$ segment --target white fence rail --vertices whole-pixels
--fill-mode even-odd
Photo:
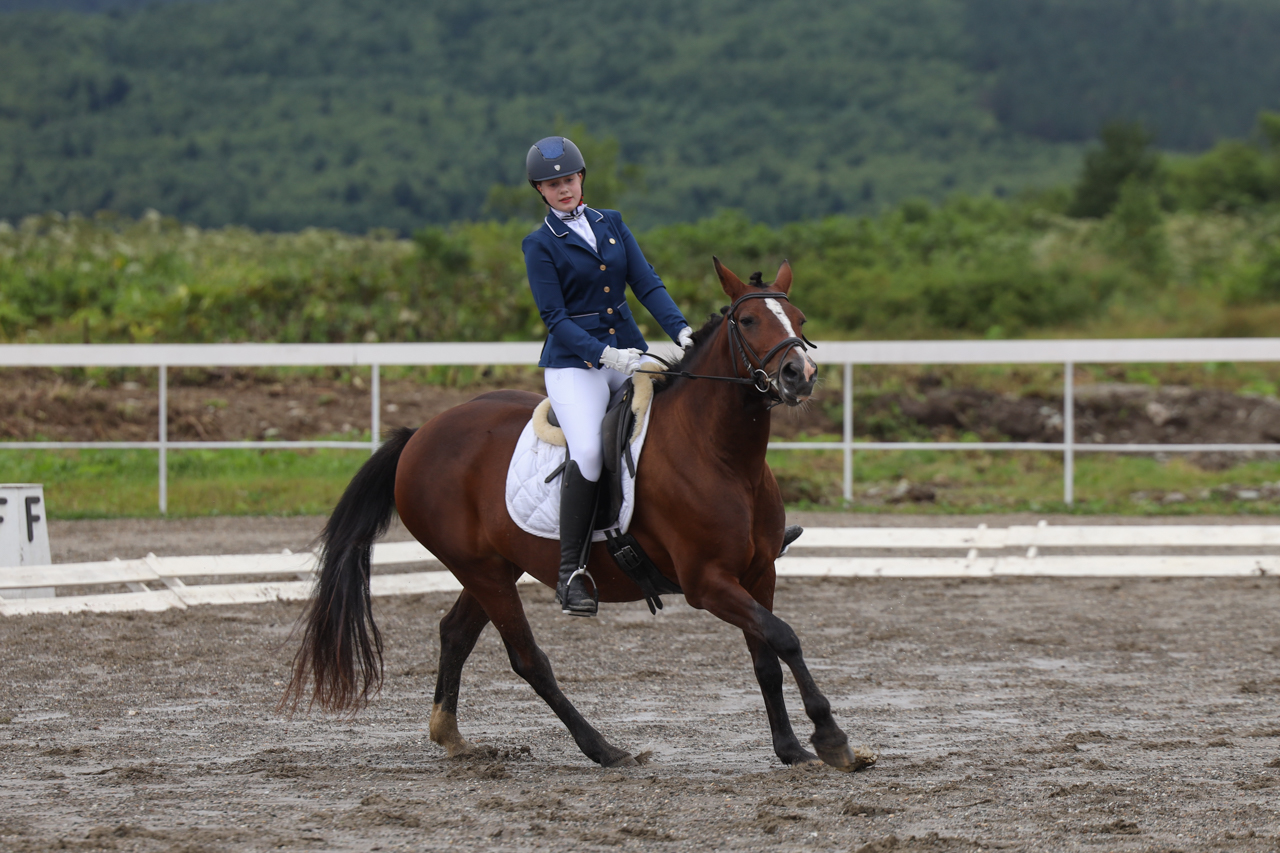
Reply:
[[[317,562],[315,553],[176,557],[149,556],[142,559],[69,564],[0,570],[0,615],[26,615],[46,613],[157,611],[209,604],[242,604],[278,600],[303,600],[311,594]],[[460,590],[461,586],[449,572],[433,571],[376,575],[371,578],[371,593],[376,596]],[[435,559],[420,543],[410,541],[375,544],[371,563],[376,566],[421,563]],[[106,585],[125,586],[130,592],[60,595],[50,598],[4,598],[5,591],[33,587],[69,588]],[[189,584],[182,579],[218,577],[283,576],[281,580],[247,583],[217,583]]]
[[[1147,363],[1280,362],[1280,338],[1243,339],[1140,339],[1108,340],[820,342],[812,355],[820,364],[843,365],[843,434],[840,442],[772,442],[772,449],[843,451],[843,499],[852,501],[853,453],[868,450],[1034,450],[1064,454],[1063,495],[1066,504],[1074,503],[1074,454],[1082,452],[1280,452],[1280,444],[1081,444],[1076,441],[1074,423],[1074,368],[1076,364]],[[158,369],[159,409],[157,442],[0,442],[0,449],[151,449],[159,452],[159,509],[167,512],[167,451],[177,449],[377,448],[380,438],[380,366],[385,365],[535,365],[540,354],[540,343],[389,343],[381,344],[166,344],[0,345],[0,367],[148,367]],[[1063,364],[1063,442],[853,442],[853,383],[855,366],[889,364]],[[212,367],[216,366],[331,366],[368,367],[371,372],[371,442],[325,441],[290,441],[182,442],[167,439],[167,372],[169,367]],[[673,352],[669,344],[654,347],[659,354]]]
[[[1043,522],[1035,526],[956,528],[808,528],[795,546],[810,549],[965,551],[965,556],[886,557],[783,557],[776,566],[779,576],[830,577],[991,577],[1014,576],[1087,577],[1230,577],[1280,575],[1280,525],[1160,525],[1050,526]],[[1221,553],[1210,555],[1169,554],[1154,556],[1106,553],[1139,548],[1169,550],[1191,548],[1223,549]],[[1041,555],[1041,548],[1093,551],[1082,555]],[[1276,555],[1241,554],[1237,549],[1277,549]],[[1015,553],[989,554],[1013,549]]]
[[[1018,576],[1077,577],[1253,577],[1280,574],[1280,526],[1248,525],[1197,526],[1167,525],[1050,527],[1043,523],[1037,526],[958,528],[810,528],[792,548],[801,554],[781,558],[776,565],[779,577],[939,578],[944,577],[991,578]],[[314,584],[315,554],[272,554],[147,558],[0,570],[0,615],[12,616],[50,613],[156,611],[203,605],[257,603],[276,600],[300,600],[308,597]],[[374,596],[456,591],[462,587],[447,570],[372,575],[371,591]],[[435,560],[425,547],[414,541],[375,544],[372,559],[373,566],[416,564]],[[1135,548],[1177,549],[1191,547],[1224,549],[1218,555],[1137,556],[1113,552]],[[4,598],[6,590],[53,586],[64,594],[51,598]],[[890,556],[802,556],[809,549],[891,552]],[[191,578],[271,577],[268,581],[194,584]],[[129,592],[65,594],[76,587],[124,586]],[[1068,548],[1092,552],[1081,555],[1040,555],[1040,548]],[[940,551],[932,556],[893,556],[892,551]],[[1277,549],[1276,555],[1240,554],[1238,549]],[[526,575],[519,582],[534,582]]]

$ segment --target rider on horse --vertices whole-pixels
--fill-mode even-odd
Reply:
[[[693,331],[646,259],[618,211],[587,208],[582,199],[586,166],[580,150],[567,138],[555,136],[542,139],[530,148],[526,158],[527,177],[549,208],[542,224],[522,241],[529,282],[537,306],[549,332],[538,366],[545,368],[545,387],[568,446],[569,458],[562,475],[560,522],[561,561],[556,596],[565,614],[589,616],[596,614],[596,597],[588,592],[582,558],[592,533],[597,487],[603,465],[601,423],[611,396],[644,362],[647,346],[626,302],[627,284],[667,333],[683,347],[691,346]]]

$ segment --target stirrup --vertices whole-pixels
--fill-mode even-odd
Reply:
[[[575,571],[561,584],[557,586],[556,599],[562,606],[562,614],[580,616],[594,616],[598,612],[599,594],[598,588],[594,579],[584,565]],[[568,603],[568,594],[571,583],[580,575],[584,575],[590,582],[593,594],[589,605],[581,605],[572,609]]]

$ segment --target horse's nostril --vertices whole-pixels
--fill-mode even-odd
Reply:
[[[790,361],[785,364],[781,371],[782,377],[790,384],[796,387],[802,387],[809,384],[805,377],[805,370],[801,365],[794,361]]]

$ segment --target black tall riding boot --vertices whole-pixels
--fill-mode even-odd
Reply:
[[[562,473],[560,521],[561,560],[556,595],[564,613],[579,616],[594,616],[598,608],[598,594],[594,580],[585,569],[596,507],[597,483],[586,480],[581,474],[577,462],[569,460]]]

